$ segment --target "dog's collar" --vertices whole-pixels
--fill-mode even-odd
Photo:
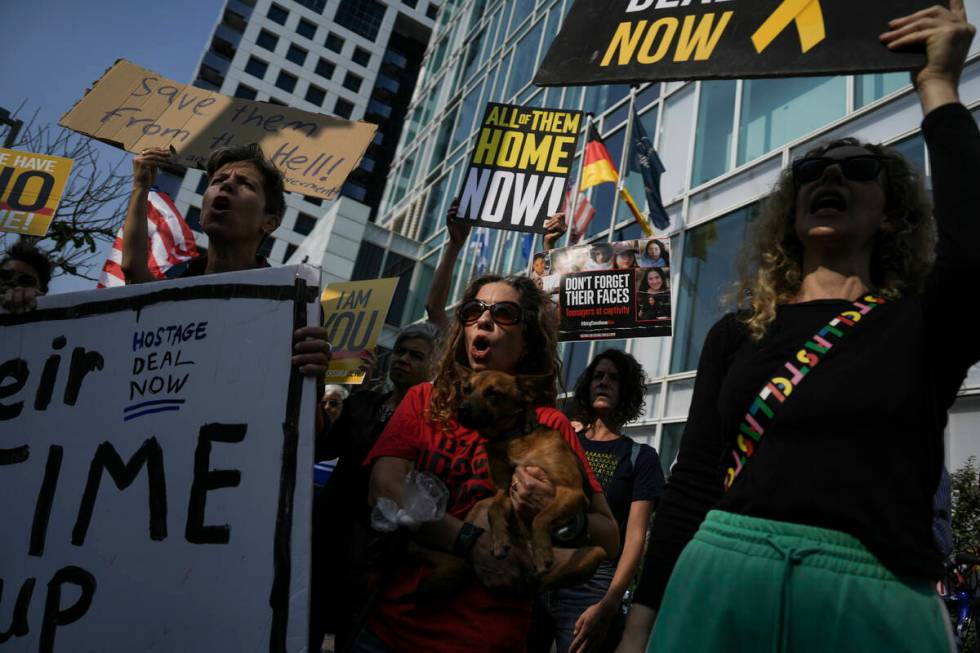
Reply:
[[[535,418],[528,424],[524,424],[509,430],[500,433],[493,439],[497,440],[504,441],[519,437],[522,437],[544,426]]]

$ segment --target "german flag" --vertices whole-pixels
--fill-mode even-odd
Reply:
[[[580,192],[599,184],[608,182],[617,183],[619,179],[618,173],[609,152],[594,126],[590,125],[587,142],[584,154],[584,167],[581,179]]]

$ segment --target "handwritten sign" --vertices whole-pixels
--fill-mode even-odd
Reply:
[[[273,104],[230,97],[167,79],[125,60],[119,60],[60,121],[61,125],[131,152],[139,152],[147,148],[173,146],[178,153],[177,162],[185,166],[203,168],[210,151],[222,147],[258,143],[266,156],[284,173],[286,190],[331,199],[336,197],[349,173],[360,161],[377,128],[370,123],[350,121]]]
[[[321,299],[324,315],[324,325],[328,333],[328,340],[332,346],[332,359],[325,376],[326,383],[361,384],[366,376],[360,356],[365,349],[374,349],[382,329],[398,281],[398,277],[381,279],[330,284],[324,289]]]
[[[0,231],[36,236],[43,236],[47,231],[57,210],[73,163],[72,159],[22,151],[0,148]]]
[[[290,365],[293,329],[318,319],[314,276],[307,268],[291,267],[203,277],[41,298],[37,312],[0,316],[0,424],[0,588],[4,630],[0,635],[4,651],[298,651],[306,647],[312,474],[314,380],[304,380]]]
[[[457,221],[491,228],[543,233],[547,216],[560,211],[566,182],[572,165],[581,122],[581,112],[488,103],[462,191]]]
[[[557,296],[560,311],[559,336],[560,341],[634,338],[670,335],[672,331],[671,310],[669,240],[642,239],[610,243],[602,242],[556,249],[536,254],[532,260],[530,275],[541,288]]]
[[[925,64],[923,52],[892,52],[879,42],[878,35],[888,30],[888,20],[912,13],[934,3],[923,0],[864,0],[857,2],[830,0],[630,0],[621,3],[575,2],[537,72],[533,83],[543,86],[589,84],[636,83],[646,81],[846,74],[894,70],[908,70]]]

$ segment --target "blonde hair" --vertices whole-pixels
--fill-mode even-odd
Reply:
[[[534,405],[554,405],[557,398],[562,366],[557,350],[557,313],[550,299],[527,276],[507,276],[485,275],[472,280],[464,292],[462,303],[474,299],[482,287],[491,283],[505,283],[517,291],[522,312],[521,325],[525,348],[516,373],[531,375],[551,375],[552,381],[537,383],[531,400]],[[461,382],[459,368],[469,368],[463,325],[457,316],[449,332],[433,383],[433,390],[427,417],[445,431],[449,431],[461,398]]]
[[[831,149],[843,146],[858,146],[882,158],[886,171],[884,220],[875,237],[871,263],[871,281],[876,292],[889,299],[920,292],[932,261],[936,237],[930,202],[919,173],[899,152],[887,147],[864,143],[852,138],[845,138],[822,145],[806,153],[803,158],[822,156]],[[793,301],[802,283],[803,245],[796,233],[795,224],[797,190],[791,167],[783,171],[753,224],[738,259],[737,278],[729,297],[735,305],[753,340],[760,341],[775,318],[777,306]]]

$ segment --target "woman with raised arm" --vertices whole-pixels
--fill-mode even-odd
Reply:
[[[523,581],[526,568],[518,556],[522,547],[514,547],[504,560],[493,557],[484,524],[463,522],[472,505],[494,493],[483,442],[478,432],[460,426],[455,417],[460,400],[461,370],[488,370],[550,378],[537,384],[533,398],[539,423],[559,431],[586,466],[585,457],[566,418],[554,408],[560,364],[557,352],[556,323],[547,298],[527,276],[482,276],[469,283],[458,311],[433,383],[415,385],[401,402],[365,463],[372,465],[370,487],[372,504],[381,496],[399,503],[407,474],[413,470],[437,475],[449,488],[449,503],[444,518],[420,526],[413,537],[428,548],[460,556],[470,563],[475,574],[457,592],[424,600],[413,595],[431,569],[417,559],[405,557],[384,582],[367,624],[353,647],[356,653],[439,651],[523,652],[531,614],[531,596]],[[539,468],[516,468],[510,496],[517,513],[529,519],[546,507],[554,496],[554,487]],[[594,495],[585,519],[576,519],[577,527],[612,558],[618,551],[617,527],[594,475],[586,473]]]
[[[892,21],[880,40],[891,49],[924,45],[928,62],[912,76],[924,113],[922,131],[932,162],[935,224],[921,181],[913,167],[893,150],[848,139],[827,144],[804,155],[782,174],[756,224],[756,237],[746,253],[750,268],[737,287],[742,310],[721,318],[706,338],[681,449],[654,521],[643,580],[636,597],[648,622],[659,608],[647,651],[714,651],[739,652],[950,651],[949,621],[932,585],[943,569],[931,532],[932,502],[943,463],[943,432],[948,412],[969,367],[980,358],[980,344],[974,324],[960,315],[963,299],[976,295],[975,281],[980,270],[980,187],[974,178],[980,167],[980,131],[958,97],[958,82],[975,28],[967,23],[962,0],[951,0],[949,9],[937,6]],[[634,637],[619,650],[639,651]]]

